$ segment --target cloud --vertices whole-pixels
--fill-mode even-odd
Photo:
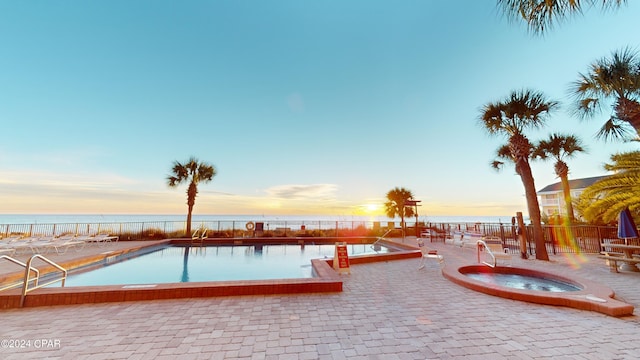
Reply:
[[[334,184],[321,184],[299,185],[292,184],[290,185],[282,185],[269,188],[266,191],[271,197],[288,199],[331,200],[335,198],[335,193],[338,187]]]
[[[132,199],[132,191],[128,189],[137,183],[124,177],[108,173],[96,174],[57,173],[51,172],[20,171],[13,171],[5,174],[0,180],[0,197],[4,200],[0,205],[0,211],[9,212],[13,211],[33,209],[38,212],[51,211],[51,209],[80,208],[84,209],[90,204],[103,204],[119,202],[125,202]]]
[[[0,160],[3,166],[23,167],[33,165],[38,167],[47,166],[63,166],[67,167],[84,166],[83,164],[94,162],[98,159],[105,156],[105,150],[95,145],[83,145],[80,147],[61,149],[48,149],[45,151],[37,151],[35,148],[30,151],[10,151],[0,148]]]
[[[21,187],[48,188],[96,189],[111,188],[119,188],[119,186],[136,184],[137,182],[131,179],[117,175],[108,173],[72,173],[70,172],[62,173],[42,171],[12,171],[4,174],[0,180],[0,184],[7,185],[12,185]]]

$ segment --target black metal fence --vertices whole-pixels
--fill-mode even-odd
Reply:
[[[543,231],[548,254],[569,253],[598,253],[602,250],[600,244],[606,240],[617,240],[617,228],[612,226],[576,225],[571,226],[555,225],[543,225]],[[427,224],[427,226],[450,236],[453,231],[469,231],[478,232],[484,235],[496,236],[502,239],[503,246],[510,249],[514,252],[519,252],[520,247],[517,234],[518,226],[509,224],[483,223],[459,223],[455,224],[447,223]],[[533,240],[533,227],[529,225],[525,227],[527,238],[527,252],[531,255],[535,254],[535,244]]]
[[[337,237],[360,236],[381,236],[384,230],[378,222],[356,221],[299,221],[269,220],[257,222],[212,220],[210,221],[193,221],[191,227],[192,231],[207,229],[207,236],[211,238],[264,237]],[[190,237],[186,232],[186,223],[182,221],[148,221],[144,222],[99,223],[15,224],[0,224],[0,237],[22,236],[27,237],[73,235],[94,235],[100,233],[106,233],[119,236],[123,240],[139,240]]]
[[[193,231],[206,228],[208,238],[277,237],[325,237],[382,236],[393,237],[416,236],[416,222],[407,222],[403,232],[400,222],[358,221],[316,221],[266,220],[258,222],[210,220],[212,221],[194,221],[191,227]],[[93,223],[32,224],[0,224],[0,237],[22,236],[27,237],[73,235],[94,235],[100,233],[106,233],[119,236],[121,240],[143,240],[190,237],[190,234],[185,234],[186,225],[185,221],[151,221],[149,222]],[[567,253],[599,253],[601,244],[605,239],[616,239],[616,227],[577,225],[569,227],[554,225],[543,226],[547,250],[550,254]],[[472,231],[501,238],[504,246],[519,252],[519,244],[517,238],[517,227],[510,224],[486,223],[418,223],[418,231],[425,228],[430,228],[439,232],[444,237],[451,237],[454,231]],[[526,226],[528,237],[527,249],[530,254],[535,254],[535,246],[531,240],[533,233],[531,226]]]

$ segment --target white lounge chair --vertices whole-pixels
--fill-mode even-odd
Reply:
[[[11,242],[11,246],[15,251],[16,255],[20,253],[25,254],[29,252],[33,254],[37,254],[41,252],[44,246],[47,241],[38,236],[29,236],[25,237],[22,237],[17,240]]]
[[[443,232],[442,234],[433,229],[423,229],[425,230],[421,231],[420,236],[422,238],[428,238],[432,243],[434,239],[437,241],[441,239],[442,239],[443,243],[446,240],[446,236]]]
[[[15,251],[15,249],[7,246],[4,246],[4,243],[1,247],[0,245],[0,255],[6,255],[10,256],[14,255]]]
[[[97,234],[89,238],[85,241],[96,243],[99,246],[105,245],[105,244],[113,242],[117,242],[120,238],[118,236],[114,236],[107,234]]]
[[[13,242],[19,238],[17,237],[11,237],[7,238],[4,238],[0,239],[0,255],[12,255],[15,253],[15,249],[13,248],[12,243]]]
[[[71,248],[75,248],[77,252],[81,250],[86,246],[86,242],[69,236],[62,236],[60,237],[55,237],[51,238],[45,246],[46,252],[52,249],[59,255],[64,254]]]

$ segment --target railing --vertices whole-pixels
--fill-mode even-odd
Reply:
[[[0,255],[0,260],[3,259],[7,260],[11,262],[20,266],[26,270],[28,265],[18,260],[6,255],[2,255],[1,257]],[[21,282],[16,282],[7,285],[1,288],[0,287],[0,291],[2,291],[18,287],[24,284]],[[31,269],[36,273],[36,277],[34,280],[36,280],[39,276],[39,271],[36,269]]]
[[[90,236],[100,233],[106,233],[119,236],[121,240],[159,239],[192,236],[186,233],[186,223],[182,221],[150,221],[148,222],[98,223],[27,224],[0,224],[0,237],[9,237],[15,235],[28,236],[46,236],[79,235]],[[253,223],[262,225],[261,235],[267,237],[293,237],[297,236],[320,237],[376,236],[387,228],[380,226],[380,222],[358,221],[301,221],[279,220],[261,220]],[[210,220],[212,221],[192,221],[191,229],[205,228],[209,229],[208,237],[229,238],[252,236],[256,231],[247,227],[248,221]]]
[[[248,229],[247,221],[209,220],[192,222],[192,229],[208,228],[208,238],[237,238],[257,236],[266,237],[347,237],[360,236],[379,237],[395,227],[401,222],[362,221],[294,220],[262,219],[253,223],[261,223],[263,231],[258,233],[255,229]],[[0,237],[7,237],[19,235],[26,236],[93,235],[99,233],[109,233],[120,237],[120,241],[135,240],[145,240],[187,237],[192,236],[185,233],[186,225],[184,221],[148,221],[146,222],[38,224],[0,224]],[[553,254],[564,253],[598,253],[603,240],[616,238],[616,228],[608,226],[575,225],[567,228],[559,225],[544,225],[543,229],[548,252]],[[500,237],[505,246],[516,252],[520,252],[519,244],[516,234],[517,227],[510,224],[494,223],[430,223],[418,222],[418,232],[426,228],[432,229],[445,236],[450,236],[455,231],[474,231],[487,235]],[[535,250],[532,227],[528,225],[525,229],[528,235],[527,251],[532,255]],[[405,227],[407,236],[416,236],[416,222],[408,222]]]
[[[483,240],[477,240],[476,244],[477,244],[476,248],[477,254],[477,261],[490,267],[493,268],[496,266],[496,258],[492,251]],[[489,255],[492,259],[492,263],[489,263],[485,261],[481,261],[481,248],[484,248],[484,252]]]
[[[478,262],[480,262],[492,268],[496,267],[497,259],[496,261],[496,256],[484,240],[477,240],[476,243],[476,251],[478,254]],[[480,253],[483,252],[488,255],[491,256],[492,261],[489,263],[485,261],[480,261]]]
[[[392,228],[390,229],[389,229],[381,236],[377,237],[376,241],[372,244],[371,243],[371,247],[374,251],[378,252],[380,250],[376,250],[379,248],[378,242],[381,240],[384,240],[385,236],[386,236],[393,232],[397,230],[398,229]]]
[[[64,287],[65,282],[67,275],[67,270],[63,268],[54,262],[41,255],[37,254],[31,257],[25,265],[26,266],[23,284],[22,294],[21,296],[20,307],[23,307],[26,296],[28,292],[44,287],[57,282],[61,281],[61,286]],[[62,272],[62,278],[56,278],[43,284],[38,284],[39,276],[39,272],[37,269],[33,268],[31,264],[34,259],[40,259],[45,262],[54,267],[58,270]],[[34,279],[30,279],[31,270],[36,270],[36,276]],[[34,286],[30,288],[29,283],[34,280]]]

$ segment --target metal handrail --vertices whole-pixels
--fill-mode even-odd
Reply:
[[[483,240],[477,240],[476,245],[477,243],[477,260],[480,264],[480,254],[481,248],[484,248],[488,254],[492,257],[493,261],[493,264],[488,263],[484,261],[482,261],[482,263],[492,268],[495,268],[497,262],[495,256],[492,251]]]
[[[204,239],[205,241],[208,237],[208,233],[209,229],[205,227],[199,229],[197,229],[192,236],[191,242],[192,246],[195,243],[199,242],[201,246],[204,244]]]
[[[0,255],[0,259],[5,259],[22,267],[26,269],[27,265],[24,263],[18,260],[6,255],[2,255],[1,257]],[[22,283],[18,282],[14,283],[6,286],[2,288],[0,288],[0,291],[2,291],[14,288],[22,285]],[[32,269],[36,274],[36,280],[39,276],[39,272],[36,268]]]
[[[61,286],[64,287],[65,282],[67,275],[67,270],[62,267],[54,262],[41,255],[37,254],[31,257],[26,264],[25,274],[23,284],[22,294],[21,296],[20,307],[23,307],[26,296],[28,292],[41,288],[59,281],[61,281]],[[47,263],[51,265],[62,272],[62,277],[50,281],[43,284],[38,284],[39,273],[36,269],[31,266],[32,261],[37,258],[40,259]],[[38,276],[34,279],[35,286],[29,289],[28,283],[33,280],[29,278],[31,270],[35,270]]]
[[[384,237],[388,234],[397,229],[389,229],[389,230],[385,232],[382,236],[376,238],[378,239],[373,243],[371,245],[372,250],[377,244],[380,240],[384,240]]]

